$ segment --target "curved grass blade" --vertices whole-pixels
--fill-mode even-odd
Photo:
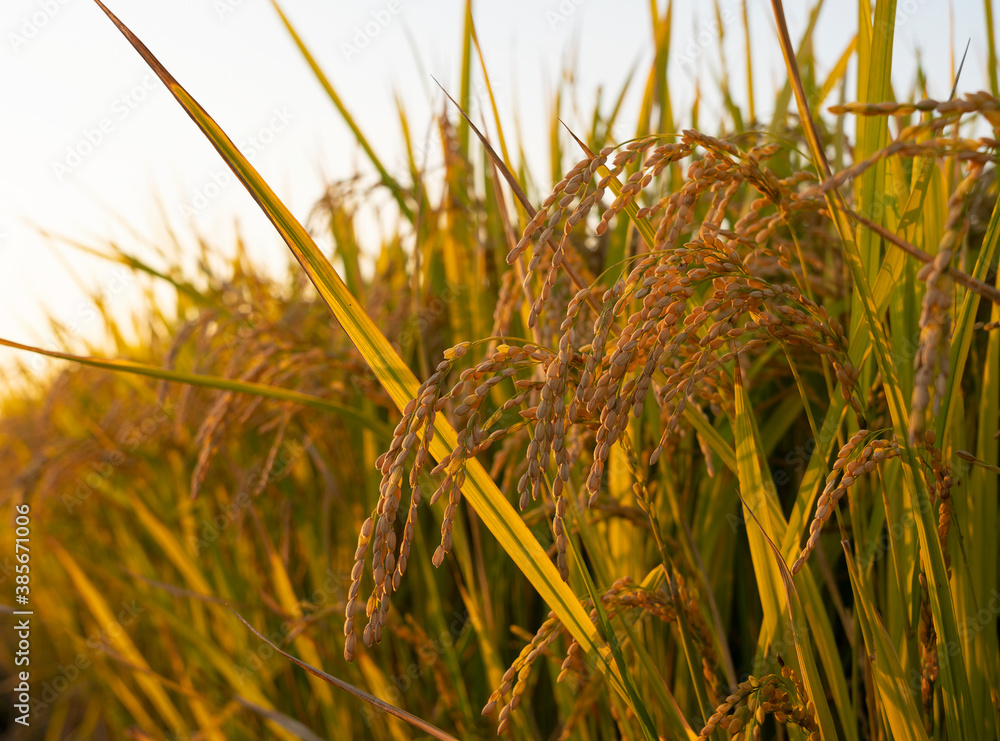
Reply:
[[[379,329],[359,305],[317,245],[220,127],[163,66],[140,40],[99,0],[94,0],[162,81],[223,158],[275,227],[321,296],[400,410],[417,394],[419,387],[417,380]],[[562,580],[541,546],[477,460],[470,459],[463,494],[498,541],[560,620],[613,685],[622,686],[606,645],[601,645],[596,630],[575,594]],[[457,446],[457,433],[449,423],[438,416],[435,422],[430,454],[438,461]]]
[[[764,530],[755,513],[747,508],[775,560],[777,568],[780,573],[788,610],[789,630],[798,660],[800,671],[804,684],[816,708],[820,728],[823,735],[833,737],[835,726],[813,653],[813,643],[809,636],[809,621],[793,582],[792,576],[778,548]]]
[[[852,587],[859,607],[858,616],[864,639],[867,654],[872,657],[870,664],[874,681],[881,700],[881,708],[888,728],[896,740],[926,741],[927,738],[913,694],[892,643],[868,596],[872,590],[863,586],[848,543],[844,542],[843,547]]]
[[[162,683],[149,673],[150,667],[143,655],[135,645],[125,630],[108,637],[112,649],[139,670],[134,673],[134,680],[163,720],[174,728],[183,728],[185,724],[182,716],[174,704]],[[106,626],[118,624],[113,610],[109,607],[100,590],[87,576],[69,553],[53,539],[48,539],[47,546],[55,555],[72,581],[97,623]]]
[[[344,681],[308,664],[283,650],[262,634],[238,613],[230,607],[234,615],[255,635],[270,646],[278,653],[309,672],[333,685],[350,693],[379,709],[403,720],[416,728],[433,737],[442,741],[458,741],[456,738],[418,717],[385,702],[372,695],[363,691]]]
[[[624,681],[623,695],[631,699],[631,705],[636,709],[636,715],[645,738],[649,741],[655,741],[656,737],[654,725],[626,663],[622,648],[587,567],[572,538],[567,543],[579,566],[578,571],[584,582],[593,604],[593,609],[597,616],[597,622],[602,636],[609,645],[614,660]]]
[[[321,741],[323,739],[302,723],[278,711],[260,706],[238,694],[235,699],[241,706],[280,726],[280,727],[304,741]]]
[[[30,352],[56,359],[65,360],[96,368],[151,377],[161,380],[233,392],[243,393],[296,403],[336,413],[348,420],[387,437],[391,435],[390,428],[363,415],[355,410],[332,401],[304,393],[260,383],[180,371],[148,365],[124,359],[106,359],[77,355],[44,349],[0,338],[0,345]]]
[[[772,516],[773,493],[767,490],[760,462],[760,442],[754,415],[743,380],[743,374],[738,363],[734,367],[735,412],[734,427],[736,445],[739,485],[748,496],[739,495],[745,510],[757,526],[756,531],[748,526],[747,533],[758,584],[764,616],[762,632],[769,630],[775,635],[780,615],[787,608],[788,627],[793,637],[801,675],[816,709],[818,723],[824,734],[832,737],[835,727],[833,719],[813,656],[813,643],[807,631],[810,626],[781,553],[767,532],[777,532],[770,521],[765,529],[756,512],[761,512],[767,522]]]
[[[206,297],[196,288],[190,284],[156,269],[147,263],[134,256],[127,253],[113,242],[110,246],[114,250],[114,254],[109,254],[66,236],[53,233],[40,227],[36,227],[39,234],[46,238],[61,242],[82,252],[101,259],[120,264],[134,271],[142,272],[170,284],[177,291],[187,296],[198,305],[206,304]]]
[[[851,722],[850,701],[832,630],[817,587],[808,569],[803,572],[801,597],[797,590],[780,590],[776,584],[779,580],[784,584],[787,568],[781,551],[777,551],[779,564],[773,564],[768,554],[769,549],[775,552],[774,540],[784,543],[792,529],[783,517],[773,484],[765,483],[763,468],[761,464],[763,450],[753,411],[747,394],[742,372],[737,364],[734,379],[736,414],[733,424],[737,447],[738,479],[747,497],[739,495],[745,511],[749,512],[758,526],[759,533],[748,526],[747,531],[755,572],[761,574],[757,583],[765,587],[759,591],[765,618],[758,640],[758,651],[765,651],[775,637],[778,624],[786,607],[791,623],[786,627],[793,636],[797,651],[801,648],[800,667],[821,719],[821,728],[834,728],[832,718],[813,658],[812,649],[813,643],[823,664],[846,736],[853,741],[857,737]],[[761,513],[767,525],[766,530],[756,512]],[[802,633],[803,624],[810,633]]]

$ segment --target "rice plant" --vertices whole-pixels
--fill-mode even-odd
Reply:
[[[711,134],[676,122],[662,61],[669,58],[671,7],[650,9],[655,49],[633,139],[607,141],[616,112],[595,108],[592,131],[555,131],[557,183],[545,194],[512,159],[496,114],[496,143],[466,117],[474,65],[489,84],[467,2],[461,89],[437,122],[445,172],[432,177],[412,158],[406,183],[387,170],[286,16],[278,15],[352,130],[399,211],[399,229],[382,244],[373,276],[361,271],[354,219],[369,191],[356,182],[333,184],[318,202],[308,229],[294,218],[212,118],[136,37],[105,9],[268,215],[296,262],[284,283],[259,275],[240,253],[225,276],[165,273],[119,251],[104,254],[177,289],[177,309],[142,346],[117,345],[121,360],[41,351],[74,363],[33,399],[10,399],[1,426],[10,505],[31,501],[51,555],[36,566],[49,650],[43,664],[52,695],[36,708],[51,738],[389,738],[724,739],[986,739],[1000,735],[1000,595],[997,498],[1000,346],[999,214],[995,170],[1000,104],[992,66],[992,90],[899,102],[890,85],[895,3],[861,4],[857,37],[825,81],[817,80],[810,30],[795,48],[776,0],[773,13],[788,75],[769,128],[732,106]],[[829,104],[853,54],[858,63],[858,101]],[[317,230],[329,231],[337,248],[327,256],[313,242]]]

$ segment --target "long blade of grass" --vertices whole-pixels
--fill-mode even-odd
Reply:
[[[314,675],[339,688],[344,690],[384,712],[388,713],[403,720],[416,728],[433,737],[442,741],[458,741],[456,738],[420,718],[381,700],[374,696],[309,664],[286,652],[262,634],[236,611],[230,608],[235,616],[255,635],[270,646],[278,653]]]
[[[652,114],[655,107],[660,108],[659,132],[670,132],[674,128],[671,103],[667,81],[667,61],[669,56],[672,24],[672,0],[667,1],[662,20],[657,17],[656,2],[651,3],[650,7],[653,28],[654,58],[648,73],[639,112],[636,136],[641,136],[650,133],[652,126]]]
[[[357,303],[320,249],[221,128],[162,65],[142,42],[99,0],[94,0],[147,63],[206,136],[268,217],[350,338],[358,348],[383,386],[401,410],[416,395],[420,386],[416,379],[372,320]],[[596,665],[612,680],[617,674],[617,669],[608,659],[608,648],[600,645],[596,630],[577,598],[563,581],[542,548],[478,461],[469,459],[463,494],[505,550],[585,651],[592,656]],[[453,427],[439,415],[435,421],[431,455],[440,461],[457,446],[457,435]]]
[[[474,24],[471,27],[471,34],[475,47],[480,69],[489,99],[495,125],[497,130],[497,134],[505,162],[511,162],[505,139],[494,92],[483,56]]]
[[[779,589],[780,575],[767,549],[765,536],[772,527],[770,520],[770,500],[775,493],[768,490],[764,481],[759,461],[753,417],[754,413],[745,390],[742,373],[737,362],[735,366],[735,409],[733,423],[736,440],[736,457],[739,485],[742,491],[741,498],[744,507],[745,519],[757,518],[757,511],[765,521],[759,530],[748,528],[747,534],[764,617],[761,631],[765,648],[777,631],[780,618],[785,610],[782,594]]]
[[[786,123],[789,103],[796,94],[793,87],[793,81],[790,76],[776,98],[771,123],[769,129],[772,133],[778,133]],[[809,50],[823,4],[822,0],[810,9],[808,22],[803,32],[798,48],[798,54],[805,55]],[[797,56],[789,38],[789,52],[794,60]],[[810,134],[807,129],[806,134]]]
[[[271,575],[271,582],[275,597],[285,613],[295,619],[301,619],[303,612],[300,602],[281,556],[273,544],[261,522],[255,507],[251,505],[249,510],[252,515],[266,553]],[[320,660],[319,650],[311,634],[300,631],[293,640],[293,644],[306,663],[318,664]],[[333,705],[333,699],[328,687],[320,682],[312,680],[311,685],[316,698],[325,710]]]
[[[107,638],[113,649],[121,655],[126,661],[142,670],[134,672],[134,679],[162,719],[172,727],[178,729],[186,727],[184,721],[162,684],[147,671],[151,668],[126,632],[122,630],[112,636],[109,631]],[[64,568],[99,626],[116,626],[120,624],[114,613],[102,596],[100,590],[91,581],[69,553],[61,545],[50,539],[47,544]]]
[[[470,128],[477,136],[496,168],[504,177],[519,204],[523,207],[529,217],[534,217],[536,210],[530,202],[516,178],[496,152],[485,136],[474,124],[464,110],[444,88],[438,83],[442,90],[451,102],[455,105]],[[595,280],[580,262],[575,251],[568,251],[566,254],[567,262],[562,266],[577,290],[590,286]],[[594,311],[599,313],[600,309],[594,297],[588,294],[587,303]],[[550,239],[548,245],[555,252],[556,243]]]
[[[990,82],[990,90],[994,96],[1000,96],[1000,84],[998,84],[998,65],[996,49],[994,18],[993,13],[992,0],[984,0],[985,22],[985,27],[987,38],[988,49],[987,66]]]
[[[967,491],[968,506],[965,515],[965,526],[971,535],[969,560],[972,572],[972,581],[978,601],[976,613],[977,624],[980,628],[975,638],[983,643],[970,662],[978,666],[980,691],[985,697],[981,701],[974,693],[973,700],[984,716],[988,713],[987,701],[992,703],[993,735],[1000,733],[1000,650],[996,631],[989,629],[996,621],[982,623],[980,610],[986,605],[990,615],[995,615],[994,606],[998,598],[998,540],[990,535],[997,532],[1000,521],[1000,506],[998,502],[998,479],[981,469],[973,472]],[[992,331],[988,340],[981,395],[976,454],[979,459],[997,461],[1000,456],[999,427],[995,412],[1000,404],[1000,332]],[[1000,306],[993,305],[990,317],[991,322],[1000,322]],[[998,208],[994,212],[993,225],[998,222]],[[996,282],[1000,288],[1000,273]],[[982,675],[986,676],[987,682],[982,682]]]
[[[224,681],[227,693],[231,690],[249,700],[259,707],[269,710],[277,710],[263,692],[266,682],[247,682],[245,676],[240,673],[241,666],[233,662],[232,656],[228,654],[213,640],[207,639],[205,634],[192,625],[191,621],[174,609],[164,607],[151,600],[146,603],[151,612],[179,637],[197,648],[199,655],[204,661],[205,671],[215,671]],[[280,724],[274,724],[270,726],[280,738],[293,738],[292,734],[286,732]],[[225,611],[226,606],[232,609],[231,605],[222,601],[216,608],[220,613],[228,615]]]
[[[567,543],[578,565],[578,571],[585,584],[593,604],[600,633],[609,645],[613,658],[624,681],[624,690],[631,701],[631,706],[635,708],[642,732],[647,741],[653,741],[657,738],[654,725],[627,665],[621,646],[584,560],[580,555],[572,538]]]
[[[754,97],[753,70],[753,59],[751,47],[751,37],[749,20],[748,15],[748,2],[742,3],[742,22],[744,34],[745,54],[746,80],[749,120],[755,121],[756,117]]]
[[[288,389],[281,388],[262,383],[180,371],[148,365],[125,359],[111,359],[77,355],[35,347],[0,338],[0,345],[82,365],[118,372],[134,374],[177,383],[259,396],[296,403],[335,413],[348,420],[387,437],[391,435],[391,428],[363,415],[351,408],[323,398]]]
[[[981,737],[994,737],[1000,729],[1000,673],[996,630],[989,629],[993,621],[981,619],[983,615],[993,615],[997,592],[997,540],[991,535],[997,531],[998,515],[996,467],[983,466],[959,476],[964,482],[953,504],[959,529],[958,535],[968,543],[968,559],[963,557],[960,568],[966,576],[964,593],[956,593],[956,601],[963,630],[964,648],[968,654],[969,678],[976,719],[980,724],[977,730]],[[935,427],[938,440],[951,442],[952,450],[959,444],[951,433],[954,427],[962,427],[962,381],[971,350],[974,322],[980,298],[970,291],[964,298],[956,320],[950,355],[951,374]],[[976,435],[978,459],[988,461],[997,461],[997,410],[1000,397],[1000,332],[992,331],[987,342],[979,393],[979,405]],[[1000,199],[995,206],[973,273],[974,277],[984,277],[995,263],[1000,241]],[[1000,303],[991,307],[990,321],[1000,320]]]
[[[278,725],[304,741],[322,741],[322,738],[302,723],[280,712],[260,706],[237,694],[236,701],[243,707]]]
[[[813,647],[809,632],[810,622],[795,588],[791,574],[780,552],[774,542],[767,534],[753,510],[747,507],[760,534],[766,543],[780,574],[789,617],[789,633],[792,639],[804,685],[816,709],[819,728],[832,730],[835,726],[826,695],[813,654]],[[739,427],[751,427],[752,432],[752,425],[739,425]]]
[[[734,367],[735,410],[734,429],[736,440],[738,476],[744,510],[756,524],[756,529],[748,526],[747,532],[763,610],[765,617],[758,646],[767,647],[775,635],[782,614],[786,611],[789,619],[788,630],[792,636],[804,681],[817,710],[820,728],[834,729],[832,716],[813,656],[812,641],[802,628],[807,625],[818,640],[843,718],[846,708],[846,688],[840,687],[830,668],[835,666],[827,646],[832,635],[829,624],[817,619],[826,612],[816,607],[820,597],[808,578],[802,580],[808,589],[806,596],[808,609],[804,608],[791,582],[791,578],[781,553],[776,547],[770,533],[779,538],[787,531],[773,485],[765,482],[761,462],[761,444],[754,413],[744,383],[738,362]]]
[[[891,99],[891,82],[890,77],[894,32],[895,0],[880,0],[876,3],[874,24],[871,20],[869,0],[859,0],[858,81],[859,101],[878,103]],[[861,175],[857,196],[861,214],[869,218],[878,211],[886,187],[885,160],[879,160],[874,167],[869,168]],[[888,125],[885,117],[871,116],[859,119],[855,157],[860,162],[884,147],[888,140]],[[868,281],[874,281],[879,262],[878,241],[874,234],[859,227],[855,238]],[[855,305],[851,316],[861,318],[860,306]],[[855,304],[860,300],[860,296],[855,296]]]
[[[110,245],[115,254],[108,254],[71,238],[38,228],[40,235],[66,244],[80,251],[107,261],[118,263],[132,270],[143,272],[158,279],[166,282],[173,286],[177,291],[189,297],[198,305],[204,305],[206,301],[205,297],[197,288],[186,282],[166,274],[134,256],[126,253],[114,243]]]
[[[960,386],[971,345],[974,321],[979,307],[979,296],[984,295],[994,302],[994,311],[1000,304],[1000,292],[980,280],[988,275],[991,266],[995,264],[997,254],[1000,249],[1000,198],[996,204],[974,268],[969,280],[987,287],[997,294],[984,293],[969,285],[970,290],[963,299],[955,324],[955,331],[951,345],[949,366],[951,370],[946,391],[941,401],[940,413],[935,422],[935,430],[938,440],[944,440],[954,407],[955,392],[961,393]],[[994,357],[987,354],[988,359]]]
[[[845,542],[843,546],[853,592],[859,609],[858,614],[867,653],[874,658],[869,664],[881,701],[880,706],[893,739],[916,741],[927,741],[927,735],[920,720],[920,714],[893,645],[869,597],[870,589],[863,585],[853,559],[850,545]]]

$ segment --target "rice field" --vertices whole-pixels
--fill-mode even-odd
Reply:
[[[287,276],[265,275],[239,247],[224,269],[161,271],[113,245],[87,246],[148,284],[153,328],[135,343],[104,313],[115,354],[80,356],[0,340],[1,344],[65,360],[58,374],[2,401],[0,464],[8,476],[0,501],[11,524],[30,510],[33,605],[30,728],[7,716],[11,739],[659,739],[958,740],[1000,738],[1000,548],[997,487],[1000,470],[1000,213],[995,168],[1000,138],[1000,102],[990,0],[985,0],[990,88],[932,100],[923,88],[892,89],[895,2],[860,5],[857,34],[830,70],[812,57],[818,7],[803,38],[790,38],[780,0],[773,0],[775,29],[787,67],[768,122],[756,116],[765,91],[750,84],[746,111],[723,88],[727,115],[712,124],[672,107],[666,75],[672,52],[671,5],[648,8],[655,61],[630,81],[643,89],[638,130],[625,142],[609,139],[621,106],[596,105],[589,131],[563,127],[558,94],[550,116],[552,176],[528,172],[494,102],[489,126],[468,116],[473,78],[490,79],[466,2],[461,83],[434,124],[444,168],[427,172],[401,110],[408,161],[403,174],[388,170],[290,21],[273,2],[283,25],[356,138],[378,182],[332,182],[303,223],[296,219],[216,122],[128,28],[104,10],[265,212],[290,253]],[[376,192],[394,200],[399,220],[365,270],[358,206]],[[0,645],[3,686],[16,700],[18,634],[5,630]],[[177,297],[169,312],[153,299],[153,287],[166,285]],[[6,566],[4,605],[19,580]],[[330,255],[315,244],[321,234],[336,246]],[[850,68],[858,100],[845,99]]]

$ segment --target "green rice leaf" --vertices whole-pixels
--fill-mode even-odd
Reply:
[[[82,356],[35,347],[0,338],[0,345],[86,366],[149,377],[160,380],[219,390],[248,394],[300,404],[335,413],[347,420],[362,426],[385,437],[391,436],[391,429],[386,425],[379,423],[351,408],[323,398],[262,383],[180,371],[148,365],[125,359],[111,359]]]

